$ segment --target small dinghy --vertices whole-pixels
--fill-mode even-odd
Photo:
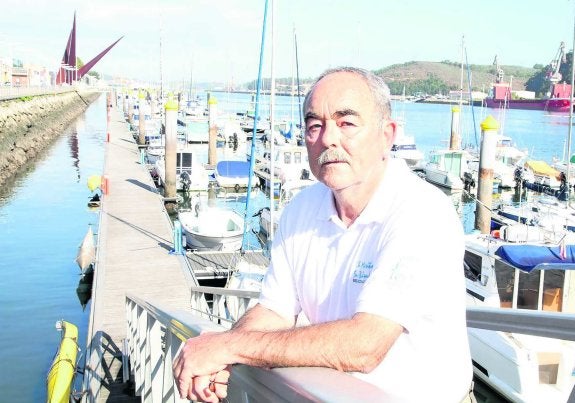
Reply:
[[[97,193],[92,197],[91,197],[89,201],[88,202],[88,207],[99,207],[101,202],[100,197]]]
[[[77,263],[82,273],[85,274],[93,270],[93,265],[95,261],[95,246],[93,234],[91,226],[89,226],[86,234],[79,248],[77,256],[75,260]]]

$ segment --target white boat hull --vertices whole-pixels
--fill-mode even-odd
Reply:
[[[197,211],[187,211],[179,213],[179,218],[186,241],[186,247],[193,250],[214,250],[231,252],[239,250],[242,245],[243,235],[244,219],[235,211],[219,208],[211,207],[204,210],[201,208],[194,209]]]
[[[428,164],[425,169],[425,174],[426,180],[436,185],[447,188],[453,190],[462,190],[464,187],[463,181],[458,177],[448,172],[437,169],[435,169]]]

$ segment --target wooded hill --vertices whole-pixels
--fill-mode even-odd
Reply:
[[[460,62],[446,61],[439,62],[414,61],[393,65],[374,71],[376,75],[382,76],[388,85],[393,95],[401,95],[404,87],[406,95],[414,95],[418,93],[447,95],[450,90],[459,90],[462,72]],[[544,75],[544,65],[537,68],[531,68],[516,66],[498,66],[504,71],[503,82],[509,82],[512,75],[512,86],[514,91],[525,90],[527,81],[538,75]],[[472,90],[488,93],[495,80],[496,70],[495,65],[469,65],[469,73]],[[467,66],[463,71],[463,90],[467,91],[469,87]],[[292,78],[277,78],[276,85],[290,86]],[[247,90],[256,90],[256,80],[245,84]],[[301,85],[310,85],[316,78],[305,78],[301,80]],[[270,88],[270,78],[264,78],[262,82],[262,88]],[[536,85],[532,85],[532,91],[540,92],[541,82]]]
[[[445,94],[450,90],[459,90],[461,79],[461,67],[459,63],[449,61],[435,62],[413,61],[407,63],[392,65],[375,71],[376,74],[382,76],[391,89],[392,94],[397,95],[401,94],[405,85],[407,95],[413,95],[418,92],[430,94],[441,93]],[[495,65],[470,65],[469,69],[473,91],[488,92],[495,79]],[[537,69],[515,66],[499,66],[504,72],[504,81],[508,82],[512,75],[513,90],[525,90],[525,82],[537,72]],[[463,88],[465,91],[469,88],[467,67],[463,69]]]

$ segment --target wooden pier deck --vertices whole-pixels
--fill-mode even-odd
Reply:
[[[112,108],[108,131],[109,141],[106,146],[104,173],[108,180],[108,194],[104,195],[101,207],[98,235],[97,257],[92,296],[92,303],[87,340],[88,368],[90,383],[87,401],[139,401],[140,399],[131,396],[122,383],[121,356],[121,347],[126,335],[125,294],[131,293],[145,299],[162,303],[175,309],[189,310],[190,304],[190,287],[196,284],[184,257],[170,254],[173,247],[173,233],[169,217],[165,210],[162,197],[157,191],[145,165],[141,165],[139,151],[121,111]],[[100,362],[95,364],[90,358],[98,355],[95,349],[101,343],[103,353]],[[100,393],[94,393],[92,386],[101,384]]]

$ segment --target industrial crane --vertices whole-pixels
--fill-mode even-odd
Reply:
[[[562,77],[561,73],[559,72],[561,64],[566,62],[565,44],[562,40],[556,54],[554,59],[553,59],[548,67],[547,77],[551,84],[555,84],[561,81]]]
[[[494,67],[495,66],[496,73],[496,77],[495,81],[496,83],[500,83],[502,82],[504,73],[498,63],[498,58],[496,54],[493,63]]]

